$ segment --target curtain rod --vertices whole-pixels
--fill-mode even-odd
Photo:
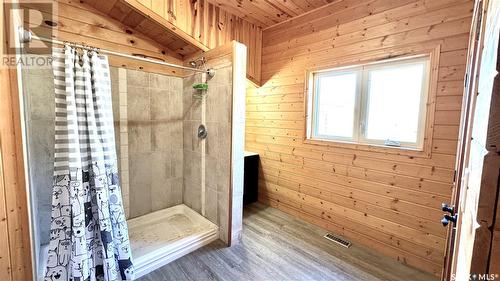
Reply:
[[[187,70],[198,72],[207,73],[211,78],[215,73],[214,69],[209,69],[205,70],[184,66],[174,64],[166,62],[148,58],[135,56],[126,54],[104,49],[99,49],[98,53],[106,54],[133,59],[165,66]],[[48,38],[33,35],[31,31],[24,30],[23,28],[19,28],[19,39],[21,43],[28,43],[33,40],[38,40],[44,42],[62,45],[69,43],[73,46],[84,49],[89,49],[89,46],[86,46],[74,43],[66,42]]]

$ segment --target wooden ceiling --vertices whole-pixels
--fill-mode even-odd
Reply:
[[[125,25],[150,37],[167,48],[169,52],[182,57],[189,56],[201,50],[206,50],[207,44],[201,44],[196,35],[188,30],[196,27],[190,27],[183,28],[183,22],[188,21],[187,17],[196,16],[196,8],[203,12],[204,7],[215,6],[215,9],[220,9],[261,28],[269,27],[330,3],[335,0],[109,0],[105,1],[99,0],[80,0],[80,2],[89,5]]]
[[[125,0],[110,0],[106,1],[98,0],[82,0],[81,2],[89,5],[123,24],[131,29],[135,30],[146,35],[167,48],[169,53],[173,53],[182,57],[189,56],[201,50],[207,49],[195,40],[191,40],[188,36],[178,36],[179,32],[171,23],[160,17],[156,17],[146,9],[139,9],[137,5],[133,7]]]
[[[237,16],[257,25],[263,28],[265,28],[302,14],[325,5],[334,1],[335,0],[207,0],[210,2]]]
[[[260,81],[260,66],[262,30],[326,5],[339,0],[106,0],[78,0],[122,24],[125,32],[131,34],[135,31],[143,34],[157,42],[166,49],[161,55],[172,56],[181,60],[199,53],[225,44],[232,40],[236,40],[246,45],[248,50],[247,76],[254,81]],[[71,2],[76,0],[55,0],[58,1]],[[136,43],[130,40],[130,44],[134,45]]]
[[[131,34],[136,31],[159,43],[166,50],[160,54],[172,56],[184,60],[200,53],[226,44],[233,40],[237,41],[246,45],[248,50],[247,77],[257,83],[260,79],[260,66],[262,29],[256,25],[235,15],[212,3],[207,0],[110,0],[106,1],[98,0],[78,0],[90,9],[97,10],[106,16],[118,22],[127,34]],[[130,45],[136,45],[130,38],[129,40]],[[76,0],[56,0],[57,1],[67,1],[71,2]]]

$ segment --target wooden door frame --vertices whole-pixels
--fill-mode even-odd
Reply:
[[[32,280],[33,276],[30,233],[29,226],[29,204],[26,187],[22,132],[22,123],[17,68],[3,65],[0,68],[0,235],[0,259],[0,280]],[[2,61],[5,56],[12,57],[17,55],[9,51],[9,32],[13,32],[14,28],[7,22],[8,18],[4,10],[3,1],[0,5],[0,20],[3,26],[0,30],[0,36],[2,40],[0,47],[0,54]]]
[[[470,270],[472,274],[489,274],[497,278],[500,273],[500,260],[498,257],[498,253],[500,246],[495,240],[495,230],[500,228],[500,134],[500,115],[500,22],[497,21],[500,14],[500,2],[487,0],[488,6],[485,7],[487,16],[484,21],[484,37],[481,49],[487,56],[495,51],[496,59],[496,65],[490,64],[486,64],[485,69],[481,68],[481,71],[486,71],[484,80],[478,80],[480,84],[478,89],[480,95],[491,95],[489,106],[488,124],[485,142],[485,148],[487,153],[482,160],[481,187],[478,198],[478,203],[476,219],[479,225],[475,232],[475,237],[472,252],[472,257]],[[492,84],[491,92],[483,92],[483,85],[489,85],[490,81]],[[487,70],[493,69],[497,72],[495,76],[491,76]],[[491,43],[496,39],[496,45]],[[485,74],[479,73],[481,78]]]
[[[480,77],[488,77],[488,73],[482,73],[483,53],[485,49],[485,40],[488,29],[487,23],[491,20],[491,0],[475,0],[473,19],[471,27],[466,78],[462,108],[459,143],[457,152],[456,175],[451,203],[459,214],[457,224],[448,228],[448,238],[442,280],[453,280],[453,276],[457,271],[457,265],[461,235],[462,219],[459,211],[464,202],[467,192],[463,192],[467,187],[469,180],[467,171],[469,167],[471,143],[474,118],[476,111],[476,97],[479,91]],[[485,233],[486,223],[492,224],[491,218],[485,214],[485,208],[491,215],[498,202],[489,198],[498,196],[498,187],[485,186],[495,184],[487,181],[492,181],[491,166],[498,163],[493,161],[487,162],[485,156],[482,169],[489,172],[485,183],[485,174],[482,174],[478,210],[473,219],[482,221],[480,228],[476,229],[472,251],[470,269],[471,273],[482,274],[490,273],[487,266],[492,248],[492,244],[485,245]],[[500,48],[497,52],[497,70],[500,64]],[[487,216],[490,221],[485,220],[480,216]],[[485,200],[490,205],[485,206]],[[461,275],[454,278],[463,278]],[[498,173],[492,177],[498,177]],[[492,168],[499,170],[496,166]]]
[[[455,175],[452,196],[450,204],[457,210],[458,210],[462,193],[462,188],[464,188],[464,181],[468,175],[464,174],[469,155],[468,150],[470,144],[471,124],[471,116],[474,103],[474,94],[476,90],[475,76],[477,72],[477,63],[480,56],[480,50],[478,50],[479,40],[479,34],[481,30],[482,10],[483,0],[475,0],[474,9],[469,40],[467,65],[465,77],[464,94],[462,101],[462,108],[459,135],[459,141],[457,149],[457,157],[455,167]],[[460,238],[459,235],[460,231],[461,217],[459,217],[456,224],[450,223],[448,228],[443,270],[441,277],[441,281],[450,281],[452,275],[456,270],[456,264],[457,260],[455,256],[457,252],[457,245]]]
[[[2,236],[2,240],[8,241],[8,251],[0,254],[4,258],[8,260],[9,265],[8,270],[4,268],[0,269],[0,275],[9,278],[1,280],[32,280],[31,251],[31,243],[29,230],[28,207],[25,178],[20,111],[19,96],[17,80],[17,73],[16,69],[0,69],[0,153],[1,157],[0,178],[0,189],[2,189],[3,196],[0,200],[4,200],[4,204],[0,204],[7,217],[0,219],[6,221],[7,233],[7,237]]]
[[[15,70],[9,70],[1,69],[0,74],[0,160],[0,192],[3,196],[0,199],[4,201],[0,206],[4,208],[0,213],[1,215],[5,214],[7,216],[0,218],[2,221],[6,221],[6,231],[7,237],[5,237],[2,228],[2,241],[8,241],[8,251],[0,253],[0,257],[8,259],[9,267],[7,270],[7,275],[2,271],[6,268],[1,268],[0,276],[10,276],[11,280],[32,280],[31,249],[31,242],[29,230],[28,203],[26,189],[20,119],[19,102],[17,98],[17,74]]]

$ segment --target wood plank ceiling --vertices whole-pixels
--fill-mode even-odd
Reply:
[[[134,7],[132,7],[135,1],[123,0],[111,0],[107,1],[89,0],[83,0],[82,2],[93,7],[125,25],[142,33],[148,36],[164,46],[174,53],[184,56],[190,56],[204,47],[193,41],[189,41],[184,38],[174,35],[175,25],[171,26],[170,30],[165,30],[165,25],[172,21],[157,22],[163,18],[152,18]],[[258,27],[265,28],[320,7],[334,0],[281,0],[277,1],[263,0],[207,0],[211,4],[253,24]],[[174,14],[179,12],[174,10],[176,0],[166,0],[160,2],[165,3]]]
[[[206,50],[194,40],[188,40],[184,37],[177,36],[172,30],[174,26],[169,30],[165,28],[165,23],[152,18],[127,4],[126,1],[112,0],[108,1],[88,0],[81,1],[82,2],[93,7],[130,28],[140,32],[146,35],[162,45],[172,52],[183,57],[189,56],[200,50]]]
[[[334,1],[332,0],[207,0],[210,2],[217,5],[227,11],[260,27],[265,28],[284,21],[293,17],[300,15]]]
[[[111,0],[107,1],[93,0],[80,0],[80,2],[92,7],[123,24],[126,32],[134,30],[146,35],[165,47],[165,52],[161,55],[172,55],[182,60],[191,57],[201,51],[206,51],[234,40],[244,44],[248,47],[247,78],[256,83],[260,84],[261,66],[262,30],[278,24],[292,18],[328,4],[335,0],[233,0],[229,1],[215,0]]]

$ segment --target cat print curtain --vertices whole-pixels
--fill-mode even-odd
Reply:
[[[53,56],[53,67],[56,103],[54,181],[52,201],[52,216],[48,257],[45,281],[57,281],[129,280],[133,279],[133,267],[127,225],[122,202],[117,166],[111,98],[110,76],[107,57],[88,50],[76,49],[66,44],[63,49],[55,49]]]

